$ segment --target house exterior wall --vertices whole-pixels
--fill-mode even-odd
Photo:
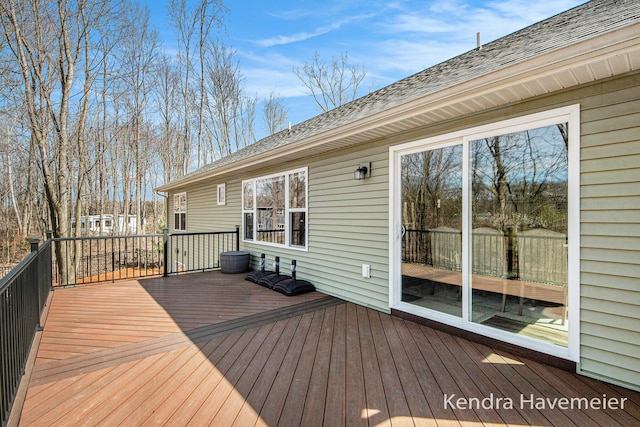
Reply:
[[[640,133],[640,74],[634,73],[622,77],[583,86],[489,111],[362,145],[358,147],[284,164],[280,168],[256,169],[187,187],[187,226],[189,231],[208,230],[231,230],[241,223],[241,180],[307,166],[309,174],[308,205],[308,247],[305,251],[241,242],[241,248],[252,252],[252,264],[256,267],[260,253],[266,253],[269,267],[275,255],[281,256],[281,270],[287,272],[292,257],[298,261],[298,277],[309,280],[322,292],[383,311],[389,312],[388,220],[389,214],[389,146],[577,103],[581,106],[580,186],[581,244],[580,252],[581,290],[581,341],[579,370],[583,373],[640,389],[640,246]],[[372,162],[372,176],[362,181],[353,181],[353,173],[359,163]],[[226,206],[216,206],[216,185],[226,182],[227,202]],[[363,278],[361,274],[362,263],[371,265],[371,278]],[[168,207],[170,228],[173,221],[172,198],[170,193]]]
[[[581,151],[581,361],[579,369],[584,373],[613,379],[640,388],[640,132],[640,74],[604,85],[602,93],[594,92],[583,101]]]
[[[269,168],[256,169],[202,184],[187,187],[187,231],[229,231],[241,224],[241,189],[243,180],[308,166],[309,182],[308,195],[307,250],[302,250],[270,246],[240,241],[241,250],[251,251],[253,267],[257,268],[260,254],[265,252],[267,259],[267,267],[271,270],[274,257],[280,255],[281,271],[288,274],[292,258],[297,261],[297,276],[301,279],[309,280],[322,292],[389,313],[388,298],[388,144],[380,142],[364,149],[337,152],[326,156]],[[353,174],[359,162],[372,162],[372,177],[362,181],[354,181]],[[226,183],[227,202],[226,206],[216,206],[216,188],[222,181]],[[361,274],[362,264],[369,264],[371,268],[371,278],[363,278]],[[170,225],[174,219],[169,218]]]

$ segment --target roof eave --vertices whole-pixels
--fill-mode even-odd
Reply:
[[[555,80],[560,89],[567,88],[640,69],[640,24],[633,24],[563,48],[508,66],[389,109],[309,137],[278,147],[266,152],[158,187],[156,191],[165,192],[223,175],[267,164],[273,161],[298,156],[301,152],[328,145],[332,149],[339,148],[341,140],[344,147],[360,142],[358,136],[363,136],[374,129],[378,130],[421,115],[442,112],[444,108],[464,103],[477,106],[478,110],[496,107],[527,98],[546,94],[543,86],[537,94],[534,89],[528,89],[521,98],[516,89],[546,79]],[[514,93],[513,98],[499,97],[503,101],[489,100],[490,94]],[[573,75],[571,80],[559,79],[567,75]],[[452,112],[448,112],[439,116],[452,117]]]

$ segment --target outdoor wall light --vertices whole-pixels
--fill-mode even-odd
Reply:
[[[354,180],[362,180],[371,175],[371,163],[368,163],[364,164],[360,164],[356,170],[354,172]]]

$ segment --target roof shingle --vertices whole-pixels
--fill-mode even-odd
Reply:
[[[184,177],[180,180],[254,157],[272,150],[366,118],[389,109],[412,101],[536,57],[636,23],[640,22],[640,2],[636,0],[594,0],[530,26],[494,41],[424,70],[337,108],[312,118],[294,126],[264,138],[221,159],[204,166]]]

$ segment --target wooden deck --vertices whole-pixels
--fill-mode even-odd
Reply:
[[[226,275],[216,272],[55,290],[20,420],[22,426],[76,425],[133,426],[144,425],[287,426],[340,425],[447,426],[514,425],[603,426],[640,424],[640,394],[501,352],[439,331],[317,293],[289,298],[241,279],[243,275]],[[561,410],[521,404],[521,399],[602,398],[604,393],[608,399],[626,399],[624,409]],[[493,407],[460,407],[456,399],[490,398]],[[453,406],[444,401],[454,393]],[[512,399],[513,407],[504,406],[507,398]]]

